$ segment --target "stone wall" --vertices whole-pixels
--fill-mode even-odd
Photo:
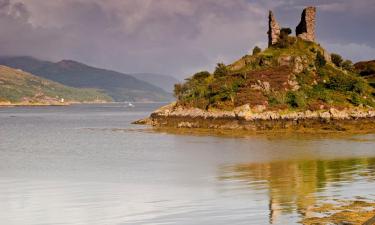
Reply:
[[[277,43],[280,35],[280,27],[275,18],[272,11],[269,11],[269,22],[268,41],[268,46],[270,46]]]
[[[315,40],[315,24],[316,18],[315,20],[316,14],[316,8],[314,7],[308,7],[304,9],[302,14],[300,23],[299,24],[296,28],[296,36],[308,41],[314,42]]]

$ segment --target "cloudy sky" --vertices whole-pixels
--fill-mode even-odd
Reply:
[[[273,10],[279,23],[284,27],[294,27],[298,24],[302,10],[305,6],[314,5],[318,7],[317,29],[317,38],[328,50],[342,54],[346,58],[353,60],[375,59],[375,0],[333,0],[327,1],[285,0],[117,0],[0,0],[0,55],[27,55],[47,60],[58,61],[62,59],[73,59],[92,65],[129,73],[134,72],[152,72],[172,75],[181,79],[198,70],[206,69],[212,71],[217,62],[229,63],[245,54],[256,45],[266,47],[267,16],[269,8]]]

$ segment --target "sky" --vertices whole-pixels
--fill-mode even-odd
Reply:
[[[200,70],[213,71],[216,63],[221,62],[228,64],[251,51],[254,46],[267,47],[268,10],[272,10],[281,26],[294,29],[300,20],[300,16],[304,7],[312,5],[317,6],[317,41],[330,51],[338,53],[354,62],[369,59],[375,59],[375,0],[312,0],[204,0],[0,0],[0,55],[16,56],[27,55],[46,60],[57,61],[64,59],[73,59],[94,66],[101,67],[127,73],[155,73],[171,75],[179,79],[183,79]]]

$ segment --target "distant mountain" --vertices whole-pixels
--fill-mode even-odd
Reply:
[[[48,79],[70,86],[80,88],[90,88],[101,89],[116,101],[168,101],[172,99],[172,95],[158,87],[141,80],[137,79],[132,76],[125,74],[109,70],[92,67],[72,60],[65,60],[55,63],[52,62],[39,60],[32,57],[21,56],[23,57],[0,57],[0,64],[24,70],[38,76]]]
[[[98,90],[92,89],[84,89],[68,87],[59,83],[38,77],[24,71],[0,65],[0,104],[7,103],[36,104],[58,104],[62,102],[105,102],[112,101],[112,98]]]
[[[140,80],[142,80],[149,83],[161,88],[169,93],[173,93],[174,87],[174,85],[180,82],[180,81],[173,77],[168,75],[155,74],[151,73],[137,73],[135,74],[131,74],[131,75]]]

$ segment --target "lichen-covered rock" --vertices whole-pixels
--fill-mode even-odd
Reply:
[[[301,20],[299,24],[296,28],[296,33],[297,37],[299,37],[307,41],[315,42],[315,26],[316,8],[314,7],[308,7],[304,9],[302,14],[301,16]]]

